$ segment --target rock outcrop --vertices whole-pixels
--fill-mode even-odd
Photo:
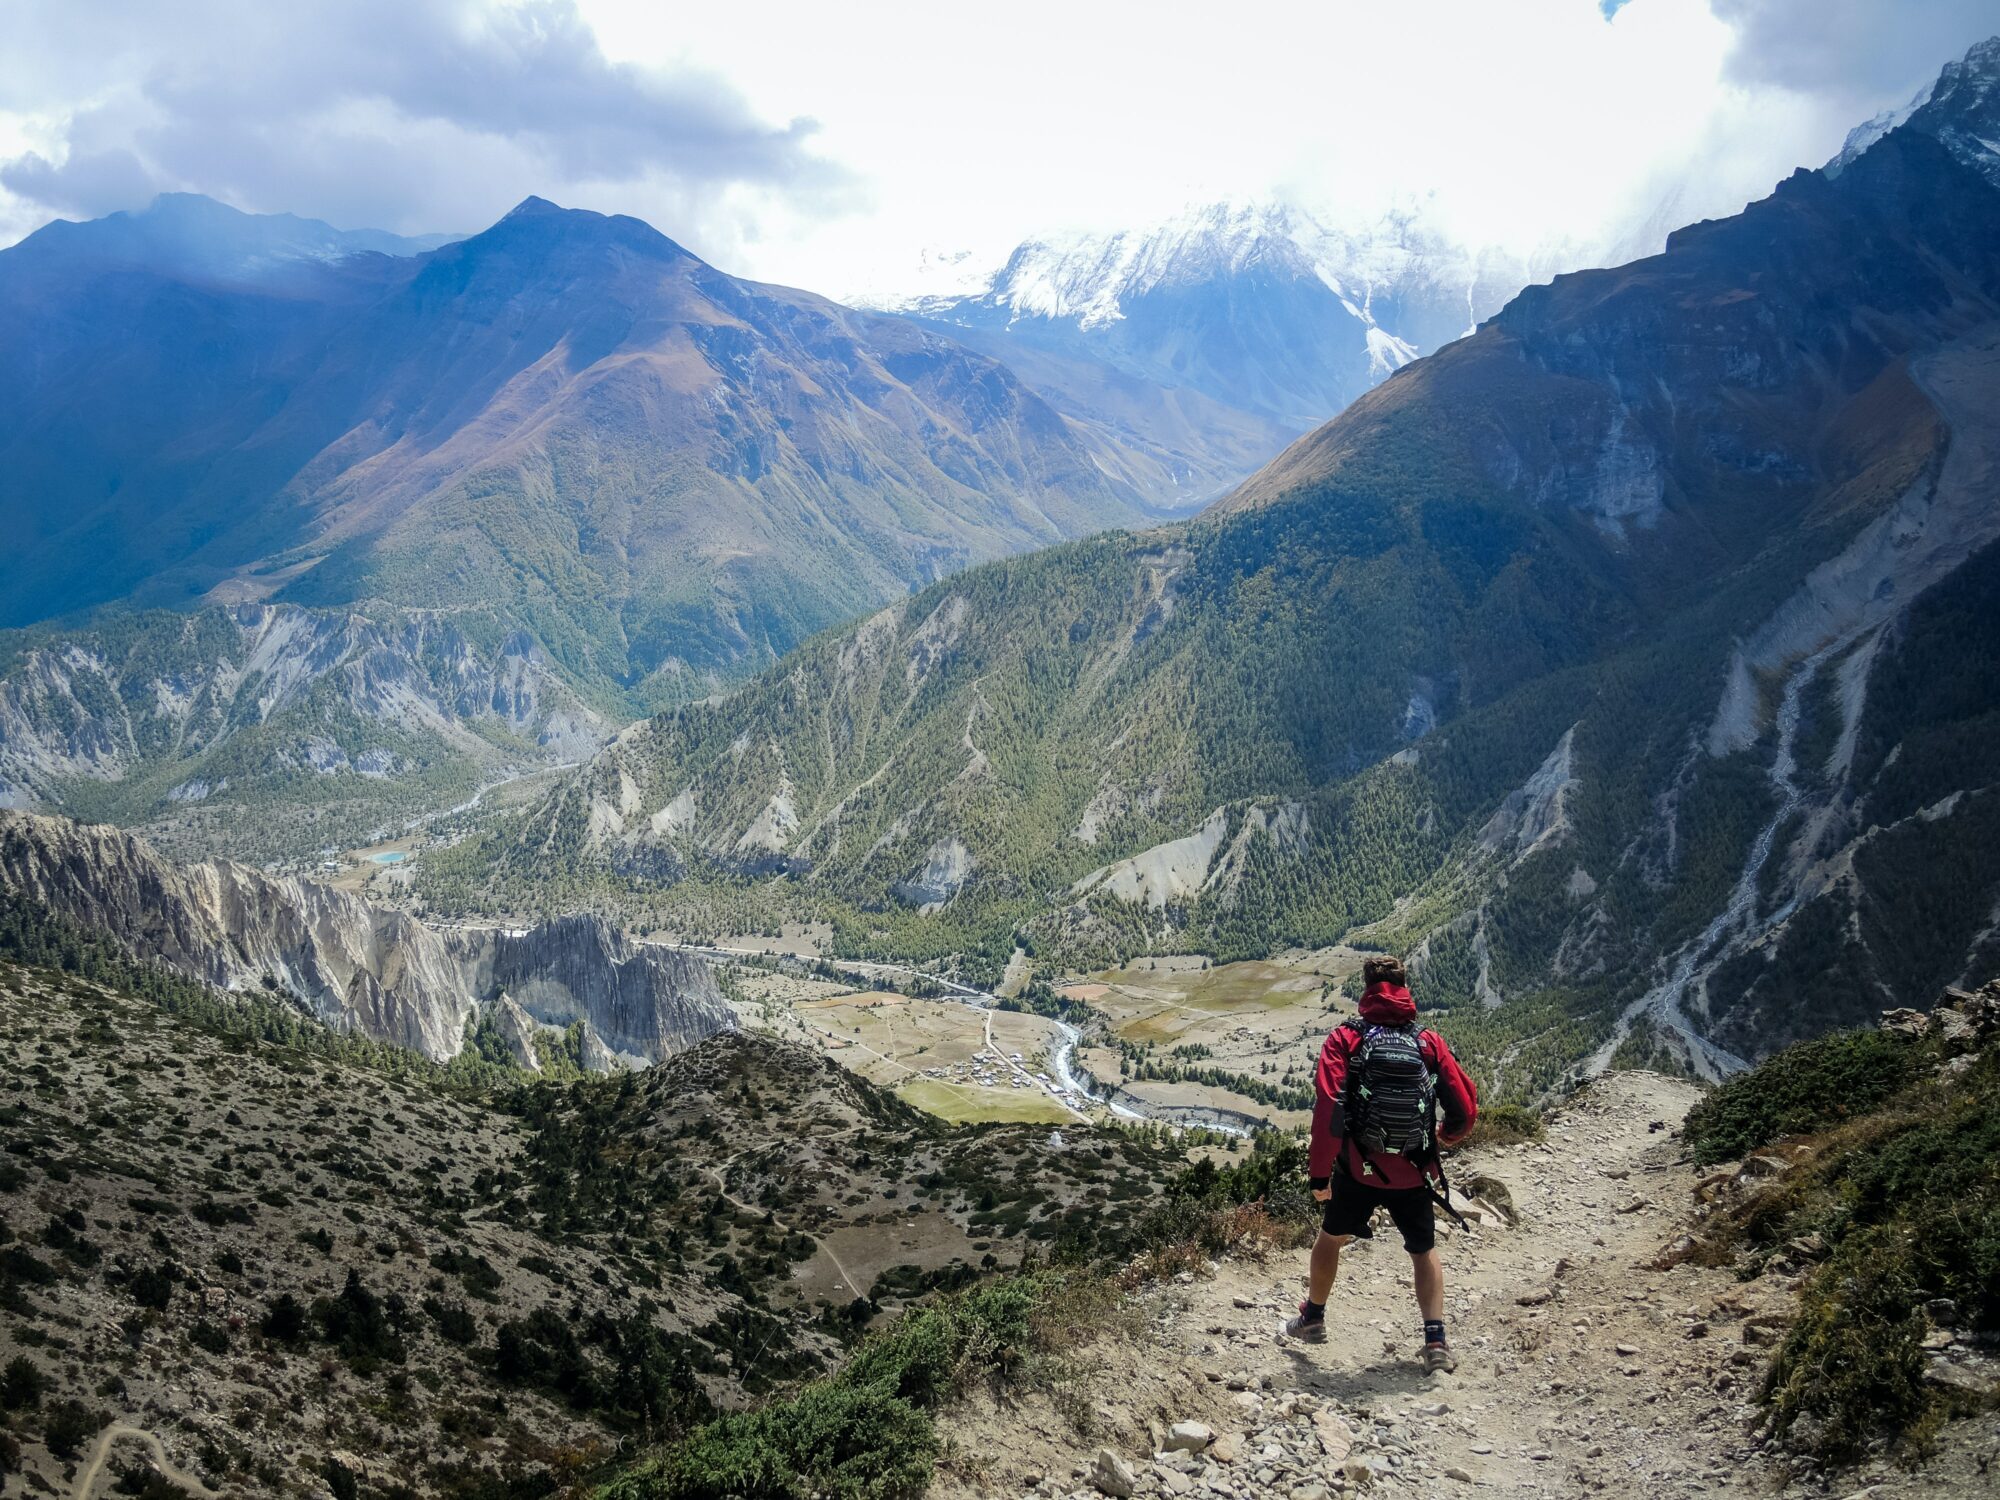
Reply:
[[[478,930],[440,932],[405,914],[320,883],[268,874],[223,860],[177,866],[122,830],[52,817],[0,811],[0,884],[83,926],[108,933],[135,953],[223,989],[262,989],[286,993],[323,1022],[446,1061],[462,1050],[469,1021],[489,1008],[510,1052],[531,1067],[533,1025],[586,1024],[586,1059],[600,1067],[652,1063],[735,1024],[706,963],[692,956],[635,947],[596,917],[570,916],[520,933]]]
[[[641,1064],[657,1061],[727,1027],[728,1012],[706,961],[686,952],[634,945],[623,933],[589,915],[568,915],[520,933],[455,933],[451,942],[463,954],[480,994],[503,990],[511,1005],[539,1025],[562,1027],[585,1021],[586,1059],[593,1040],[605,1050],[603,1055]]]

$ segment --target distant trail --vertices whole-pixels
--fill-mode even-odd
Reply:
[[[796,1230],[780,1221],[772,1213],[771,1218],[772,1225],[785,1235],[799,1233],[812,1240],[820,1252],[826,1256],[855,1297],[862,1298],[866,1296],[829,1244],[821,1237],[808,1231]],[[729,1189],[726,1178],[726,1168],[746,1152],[739,1151],[718,1165],[713,1165],[706,1169],[715,1177],[720,1197],[744,1212],[760,1216],[770,1211],[738,1198]],[[80,1493],[75,1500],[84,1500]]]
[[[91,1500],[92,1491],[108,1459],[112,1445],[122,1437],[137,1440],[147,1447],[156,1469],[168,1481],[201,1496],[215,1496],[215,1492],[198,1478],[175,1467],[168,1458],[160,1439],[149,1430],[118,1422],[106,1427],[99,1436],[91,1457],[80,1472],[71,1492],[71,1500]]]

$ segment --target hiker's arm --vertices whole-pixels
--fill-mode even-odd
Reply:
[[[1324,1190],[1331,1178],[1345,1133],[1344,1111],[1341,1100],[1348,1063],[1347,1032],[1336,1027],[1323,1046],[1315,1076],[1316,1093],[1313,1123],[1310,1135],[1308,1169],[1310,1184],[1316,1193]]]
[[[1478,1106],[1476,1086],[1454,1057],[1444,1040],[1432,1033],[1435,1040],[1439,1081],[1438,1095],[1442,1113],[1438,1144],[1448,1147],[1455,1145],[1469,1133],[1477,1118]]]

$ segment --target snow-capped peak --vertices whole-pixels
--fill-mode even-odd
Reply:
[[[1196,282],[1241,272],[1261,259],[1304,265],[1292,211],[1279,206],[1218,203],[1192,206],[1171,218],[1144,229],[1044,236],[1020,244],[993,281],[986,296],[1016,316],[1071,320],[1086,329],[1119,320],[1124,302],[1167,285]]]
[[[1955,156],[2000,187],[2000,35],[1971,47],[1963,57],[1944,65],[1937,78],[1901,108],[1879,114],[1850,131],[1840,151],[1823,169],[1829,177],[1837,177],[1848,165],[1888,133],[1904,125],[1935,137]]]

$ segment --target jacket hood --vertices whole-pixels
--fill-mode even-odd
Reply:
[[[1362,1020],[1371,1024],[1401,1026],[1414,1022],[1417,1012],[1410,991],[1405,987],[1378,983],[1368,987],[1359,1003],[1359,1013]]]

